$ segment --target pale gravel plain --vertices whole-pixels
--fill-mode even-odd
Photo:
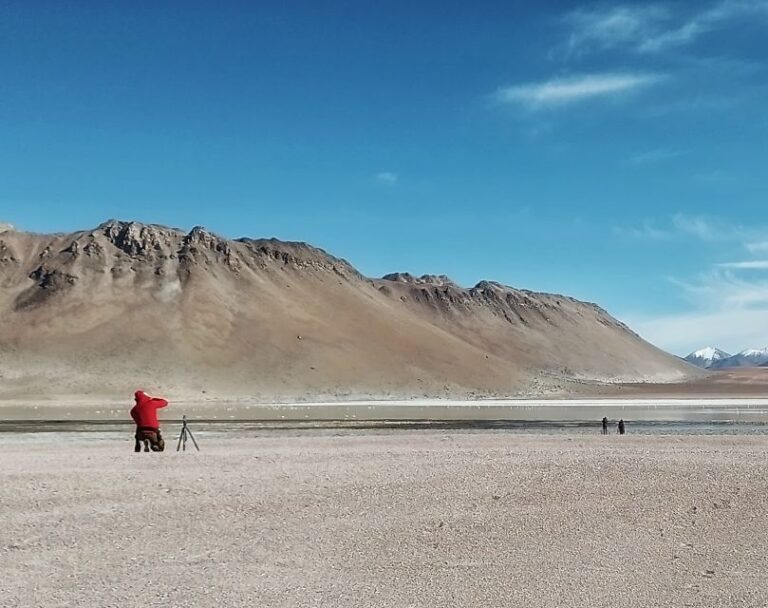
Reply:
[[[768,486],[766,437],[523,435],[500,433],[401,432],[336,436],[276,434],[252,438],[204,437],[202,453],[133,454],[130,440],[81,438],[61,443],[56,436],[0,437],[0,606],[204,607],[538,607],[763,606],[768,605]]]

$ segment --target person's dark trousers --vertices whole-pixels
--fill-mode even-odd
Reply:
[[[140,427],[136,430],[134,452],[140,452],[142,443],[143,443],[145,452],[153,451],[154,452],[160,452],[164,451],[164,442],[159,429],[148,427]]]

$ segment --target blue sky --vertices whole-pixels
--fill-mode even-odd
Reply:
[[[66,231],[91,227],[112,216],[189,228],[199,223],[226,236],[267,236],[311,242],[347,259],[369,276],[394,271],[443,273],[468,286],[485,277],[523,288],[560,292],[601,304],[657,344],[679,354],[710,343],[731,350],[768,345],[768,0],[610,4],[569,2],[193,2],[3,2],[0,31],[0,220],[32,231]]]

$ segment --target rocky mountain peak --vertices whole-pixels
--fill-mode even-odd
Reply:
[[[175,239],[180,235],[178,231],[160,226],[143,224],[138,222],[129,222],[114,220],[110,220],[98,226],[95,232],[102,234],[111,243],[117,248],[131,256],[146,257],[153,252],[172,247]]]
[[[690,354],[683,359],[699,367],[707,369],[723,369],[743,367],[758,367],[768,362],[768,348],[760,349],[746,349],[734,355],[732,355],[716,347],[706,347]]]
[[[196,226],[184,237],[183,244],[188,247],[193,247],[197,246],[212,250],[224,250],[227,246],[227,240],[209,231],[204,226]]]
[[[496,281],[482,280],[475,285],[472,289],[478,291],[496,292],[495,293],[508,291],[510,289],[508,287]]]
[[[419,285],[443,286],[458,287],[458,285],[449,277],[445,275],[425,274],[417,277],[407,272],[398,272],[388,274],[382,277],[382,280]]]
[[[236,252],[229,241],[209,231],[202,226],[196,226],[183,238],[179,254],[181,260],[188,261],[205,261],[211,256],[231,269],[237,271],[241,268],[241,262]]]

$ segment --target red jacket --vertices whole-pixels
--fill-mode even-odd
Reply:
[[[165,407],[169,404],[166,400],[159,398],[153,398],[147,395],[142,391],[137,391],[135,394],[136,405],[130,411],[131,416],[138,427],[147,427],[155,429],[159,429],[159,424],[157,414],[157,409]]]

